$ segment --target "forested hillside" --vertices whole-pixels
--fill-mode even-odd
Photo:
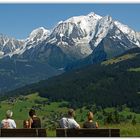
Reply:
[[[76,108],[78,107],[87,106],[91,104],[95,104],[101,107],[109,107],[126,104],[136,112],[140,112],[140,56],[140,49],[136,48],[129,51],[123,54],[118,57],[105,61],[100,64],[94,65],[90,65],[84,68],[71,71],[47,80],[42,81],[36,84],[31,85],[27,87],[22,88],[12,92],[9,94],[26,94],[31,93],[34,91],[38,91],[40,96],[49,98],[52,101],[62,101],[62,100],[70,102],[69,106]]]

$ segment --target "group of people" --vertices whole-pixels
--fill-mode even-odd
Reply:
[[[41,128],[41,122],[40,118],[36,116],[36,113],[34,109],[30,109],[29,114],[30,118],[26,120],[23,121],[23,128]],[[11,110],[8,110],[6,113],[6,118],[1,121],[0,128],[16,128],[16,124],[14,120],[12,119],[13,113]]]
[[[69,109],[68,112],[67,117],[63,117],[60,121],[60,127],[63,128],[81,128],[81,126],[76,122],[74,118],[75,116],[75,111],[73,109]],[[92,112],[88,112],[87,117],[87,122],[86,120],[83,124],[83,128],[98,128],[98,123],[93,121],[93,113]]]
[[[61,119],[60,118],[59,124],[61,128],[81,128],[81,127],[76,121],[74,118],[75,116],[75,111],[73,109],[69,109],[67,115],[68,116],[66,116]],[[41,128],[41,122],[40,118],[36,115],[36,113],[34,109],[30,109],[29,114],[30,118],[26,120],[23,121],[23,128]],[[6,113],[6,118],[1,121],[0,128],[16,128],[16,124],[14,120],[12,119],[13,113],[11,110],[8,110]],[[88,112],[87,117],[87,122],[86,120],[83,124],[83,128],[98,128],[98,123],[93,121],[93,114],[92,112]]]

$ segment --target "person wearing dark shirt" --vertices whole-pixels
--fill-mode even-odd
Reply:
[[[83,128],[98,128],[98,123],[97,122],[93,122],[93,113],[92,112],[88,112],[87,117],[87,121],[85,123],[84,121]]]
[[[29,128],[41,128],[41,121],[39,117],[37,117],[34,109],[31,109],[29,112],[30,119],[29,120]]]

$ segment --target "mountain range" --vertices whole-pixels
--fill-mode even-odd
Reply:
[[[24,85],[36,82],[62,73],[65,71],[70,70],[77,67],[81,67],[90,64],[95,64],[114,57],[119,55],[130,49],[140,47],[140,32],[135,31],[126,25],[125,25],[118,21],[114,20],[110,16],[106,16],[102,17],[94,13],[90,13],[85,16],[78,16],[72,17],[64,21],[60,21],[54,28],[50,30],[40,27],[32,31],[28,37],[28,38],[20,40],[8,37],[4,35],[0,34],[0,81],[2,81],[0,84],[0,93],[20,87]]]

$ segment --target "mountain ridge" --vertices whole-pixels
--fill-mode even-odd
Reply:
[[[62,50],[66,55],[70,53],[72,53],[72,51],[69,46],[75,46],[74,50],[75,49],[78,48],[82,55],[78,54],[80,59],[86,57],[92,53],[93,52],[93,48],[98,46],[99,44],[106,35],[110,29],[114,26],[120,30],[115,31],[118,37],[119,36],[119,32],[118,34],[117,32],[121,31],[125,36],[127,35],[128,40],[130,40],[132,44],[136,45],[136,46],[140,47],[140,33],[133,30],[126,25],[123,24],[118,21],[115,21],[109,16],[102,17],[98,15],[93,12],[92,12],[85,16],[75,16],[68,19],[64,21],[59,22],[52,30],[48,30],[43,27],[40,27],[35,29],[30,33],[29,37],[21,41],[25,43],[24,44],[23,46],[22,44],[19,50],[12,51],[12,53],[8,54],[11,56],[15,54],[22,54],[27,50],[37,47],[39,43],[45,42],[50,44],[54,44],[62,49]],[[84,45],[80,48],[79,48],[82,44],[82,43],[87,45],[84,49]],[[90,46],[89,42],[92,42],[92,46]],[[3,45],[1,44],[3,47],[5,42],[4,41]],[[79,41],[80,45],[77,45]],[[2,55],[2,49],[0,49]],[[66,48],[68,49],[66,51],[65,47]],[[16,40],[19,41],[21,40]]]
[[[21,86],[29,84],[34,81],[41,80],[63,73],[63,72],[78,68],[92,64],[96,64],[108,59],[110,59],[119,55],[130,49],[140,47],[140,33],[133,30],[126,25],[122,24],[116,20],[114,21],[109,15],[102,17],[94,13],[89,13],[88,15],[76,16],[60,22],[51,30],[45,29],[44,27],[40,27],[32,31],[28,37],[24,40],[11,39],[7,37],[5,40],[3,36],[0,37],[0,59],[1,63],[0,68],[0,81],[2,81],[4,77],[7,81],[0,83],[0,92],[4,91],[12,89]],[[21,70],[21,65],[23,68],[26,72]],[[43,69],[43,73],[38,70]],[[7,65],[3,66],[6,61]],[[9,80],[12,83],[8,84]],[[28,77],[26,73],[28,71]],[[35,67],[38,66],[39,68]]]

